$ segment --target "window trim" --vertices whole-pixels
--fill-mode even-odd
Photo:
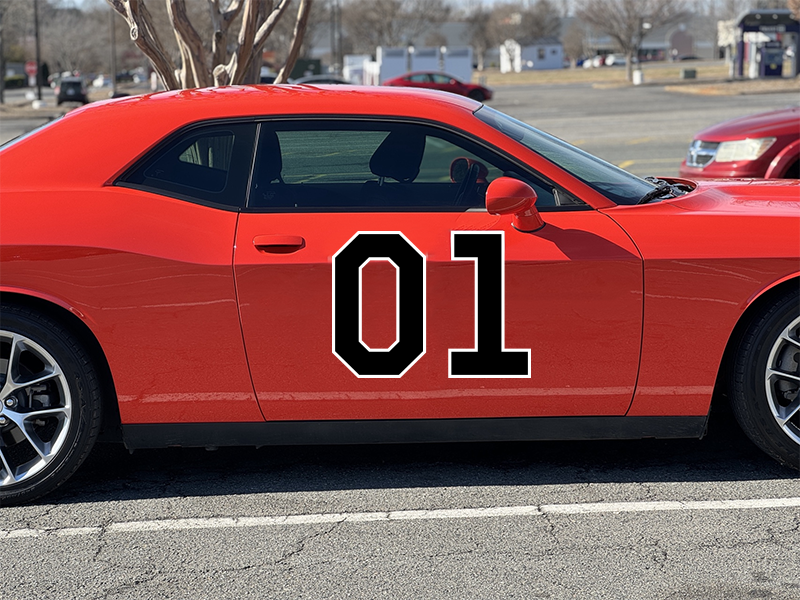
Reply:
[[[522,174],[539,180],[555,188],[563,190],[574,197],[569,191],[549,178],[535,171],[528,165],[507,152],[464,130],[438,121],[415,117],[402,117],[390,115],[338,115],[308,114],[263,116],[253,118],[259,123],[258,134],[262,123],[302,121],[326,121],[337,122],[344,121],[406,124],[426,126],[446,132],[497,155],[518,168]],[[303,213],[317,214],[324,213],[406,213],[410,212],[429,213],[460,213],[477,207],[363,207],[325,207],[324,211],[317,207],[309,207],[288,209],[284,207],[271,208],[267,207],[248,207],[254,174],[258,137],[256,137],[251,161],[246,202],[241,212],[248,213],[294,214]],[[545,206],[536,208],[540,212],[569,212],[595,210],[588,204],[578,198],[584,205]]]
[[[286,121],[367,121],[424,125],[456,135],[501,157],[519,169],[521,173],[528,175],[574,196],[568,189],[542,174],[535,171],[529,165],[510,153],[456,126],[423,118],[392,115],[358,114],[347,115],[324,113],[301,113],[274,115],[251,115],[240,117],[222,117],[187,123],[157,141],[138,157],[113,180],[112,186],[134,189],[199,205],[231,212],[262,213],[290,213],[284,208],[247,208],[254,174],[257,145],[262,123]],[[179,193],[126,182],[124,179],[128,177],[142,165],[181,137],[195,129],[209,127],[241,124],[254,123],[254,137],[251,144],[245,195],[242,206],[216,203]],[[440,207],[422,207],[396,208],[369,207],[370,210],[355,210],[351,207],[338,209],[329,208],[324,211],[312,207],[292,209],[292,213],[349,212],[368,213],[417,212],[424,213],[465,212],[464,207],[457,210],[444,210]],[[540,212],[579,212],[596,210],[578,197],[584,205],[545,206],[536,208]]]
[[[249,183],[252,176],[259,124],[252,116],[243,118],[224,118],[198,121],[182,126],[161,139],[143,153],[110,184],[113,186],[142,191],[199,205],[231,212],[240,212],[245,205],[249,191]],[[220,203],[175,191],[152,186],[124,181],[156,157],[169,150],[175,143],[197,131],[208,128],[223,128],[227,126],[247,125],[253,124],[252,130],[253,136],[249,143],[249,147],[247,164],[239,167],[247,176],[247,183],[239,203],[235,205]],[[227,179],[231,179],[229,170]],[[227,182],[223,192],[228,186]]]

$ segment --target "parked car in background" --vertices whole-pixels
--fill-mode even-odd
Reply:
[[[696,135],[680,168],[680,176],[692,179],[725,178],[800,178],[800,107],[789,108],[746,116],[723,122],[701,131]]]
[[[463,82],[448,74],[439,72],[411,72],[404,75],[383,81],[383,85],[392,86],[400,86],[424,88],[445,91],[465,96],[481,102],[490,100],[493,94],[492,90],[481,85]]]
[[[67,102],[80,102],[84,104],[88,104],[87,89],[84,80],[80,77],[64,77],[56,84],[55,91],[57,105]]]

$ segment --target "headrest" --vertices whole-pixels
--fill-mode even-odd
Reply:
[[[425,145],[425,136],[419,133],[402,130],[392,132],[384,139],[371,158],[369,164],[371,172],[379,177],[386,177],[394,179],[400,182],[411,182],[416,178],[419,172]]]
[[[268,183],[280,179],[282,168],[282,159],[279,141],[276,133],[272,130],[262,128],[258,144],[258,151],[256,169],[257,180],[264,183]]]

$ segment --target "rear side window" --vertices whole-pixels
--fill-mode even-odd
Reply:
[[[256,124],[248,123],[212,125],[192,129],[174,139],[168,141],[121,178],[118,184],[185,199],[234,207],[244,206],[248,175],[252,156]]]

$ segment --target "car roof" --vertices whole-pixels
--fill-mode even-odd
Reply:
[[[216,120],[266,117],[307,117],[331,115],[391,117],[439,121],[466,128],[473,119],[472,113],[482,105],[468,98],[434,90],[372,86],[328,85],[272,85],[235,86],[171,91],[95,102],[69,112],[56,123],[5,150],[4,163],[10,166],[16,159],[24,162],[29,154],[48,155],[47,176],[61,185],[99,179],[109,181],[169,134],[194,123]],[[50,156],[49,146],[82,140],[75,152]],[[89,136],[87,131],[113,131],[113,136]]]

